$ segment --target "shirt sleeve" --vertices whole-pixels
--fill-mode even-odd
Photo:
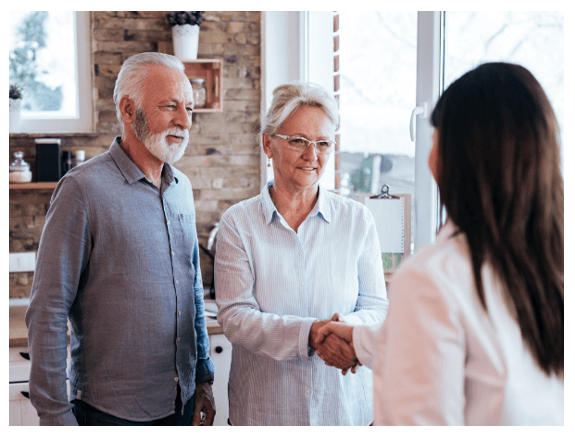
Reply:
[[[196,234],[194,235],[196,240],[192,257],[192,262],[195,268],[196,275],[195,276],[194,290],[196,317],[194,326],[196,331],[197,343],[196,384],[214,380],[215,367],[209,355],[209,338],[206,325],[206,320],[204,310],[204,292],[199,259],[199,248]]]
[[[262,312],[253,294],[254,283],[255,279],[250,259],[243,246],[242,237],[224,215],[221,221],[218,233],[215,266],[216,301],[218,306],[218,321],[221,325],[228,340],[233,344],[241,345],[253,353],[266,355],[278,361],[293,360],[299,358],[308,360],[313,353],[308,345],[309,333],[313,322],[317,319],[292,315],[279,315],[267,312]]]
[[[379,425],[464,425],[465,396],[464,391],[465,369],[465,350],[464,331],[460,313],[454,302],[447,299],[428,275],[411,268],[397,274],[392,283],[391,308],[383,328],[374,371],[375,423]]]
[[[383,323],[375,323],[373,324],[359,325],[354,327],[353,332],[353,344],[356,355],[361,364],[369,369],[373,369],[374,364],[377,352],[377,348]]]
[[[355,325],[383,322],[386,318],[388,307],[388,302],[382,262],[380,246],[375,224],[373,217],[369,211],[365,208],[365,223],[368,229],[363,240],[363,248],[358,260],[357,268],[358,272],[358,298],[356,304],[355,311],[343,316],[344,321],[350,324]]]
[[[76,296],[81,275],[88,263],[92,244],[89,226],[87,205],[82,190],[73,178],[65,177],[59,183],[53,195],[39,247],[29,307],[26,314],[26,324],[28,328],[28,341],[31,360],[30,389],[30,401],[37,410],[41,425],[77,425],[67,393],[66,381],[67,353],[68,340],[67,333],[67,324],[68,314]]]

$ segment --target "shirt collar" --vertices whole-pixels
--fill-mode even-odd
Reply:
[[[142,178],[147,179],[145,175],[126,154],[120,145],[122,137],[118,136],[114,140],[109,149],[110,154],[114,160],[123,176],[129,184],[132,184],[142,179]],[[175,180],[178,184],[178,180],[175,176],[171,166],[169,163],[164,163],[162,173],[163,180],[169,185]]]
[[[330,223],[331,219],[331,209],[327,192],[323,186],[319,185],[319,198],[309,215],[315,216],[316,215],[320,215],[326,222]],[[260,194],[263,211],[266,223],[270,224],[275,216],[279,215],[271,199],[269,190],[273,185],[274,182],[272,178],[262,190]]]

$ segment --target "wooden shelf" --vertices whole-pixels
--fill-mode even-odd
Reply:
[[[30,183],[9,183],[9,190],[47,190],[56,188],[58,182],[32,182]]]
[[[185,67],[184,72],[189,79],[204,79],[204,86],[206,90],[206,107],[202,108],[194,108],[194,112],[198,113],[207,112],[223,112],[223,90],[222,83],[223,59],[197,59],[196,61],[190,62],[183,62]]]

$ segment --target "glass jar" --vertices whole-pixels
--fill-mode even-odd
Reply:
[[[194,104],[194,108],[206,108],[206,90],[204,84],[204,79],[192,79],[191,81],[193,92]]]
[[[30,165],[23,160],[24,154],[23,152],[19,151],[14,153],[15,160],[10,164],[9,171],[9,183],[27,183],[31,182],[32,178],[32,174],[30,170]]]

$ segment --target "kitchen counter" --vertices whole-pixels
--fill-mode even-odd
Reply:
[[[28,347],[27,330],[25,323],[25,313],[28,305],[11,305],[9,307],[9,347]],[[216,334],[222,334],[223,330],[222,328],[215,319],[207,318],[207,329],[209,335]],[[206,302],[207,311],[212,303]]]

